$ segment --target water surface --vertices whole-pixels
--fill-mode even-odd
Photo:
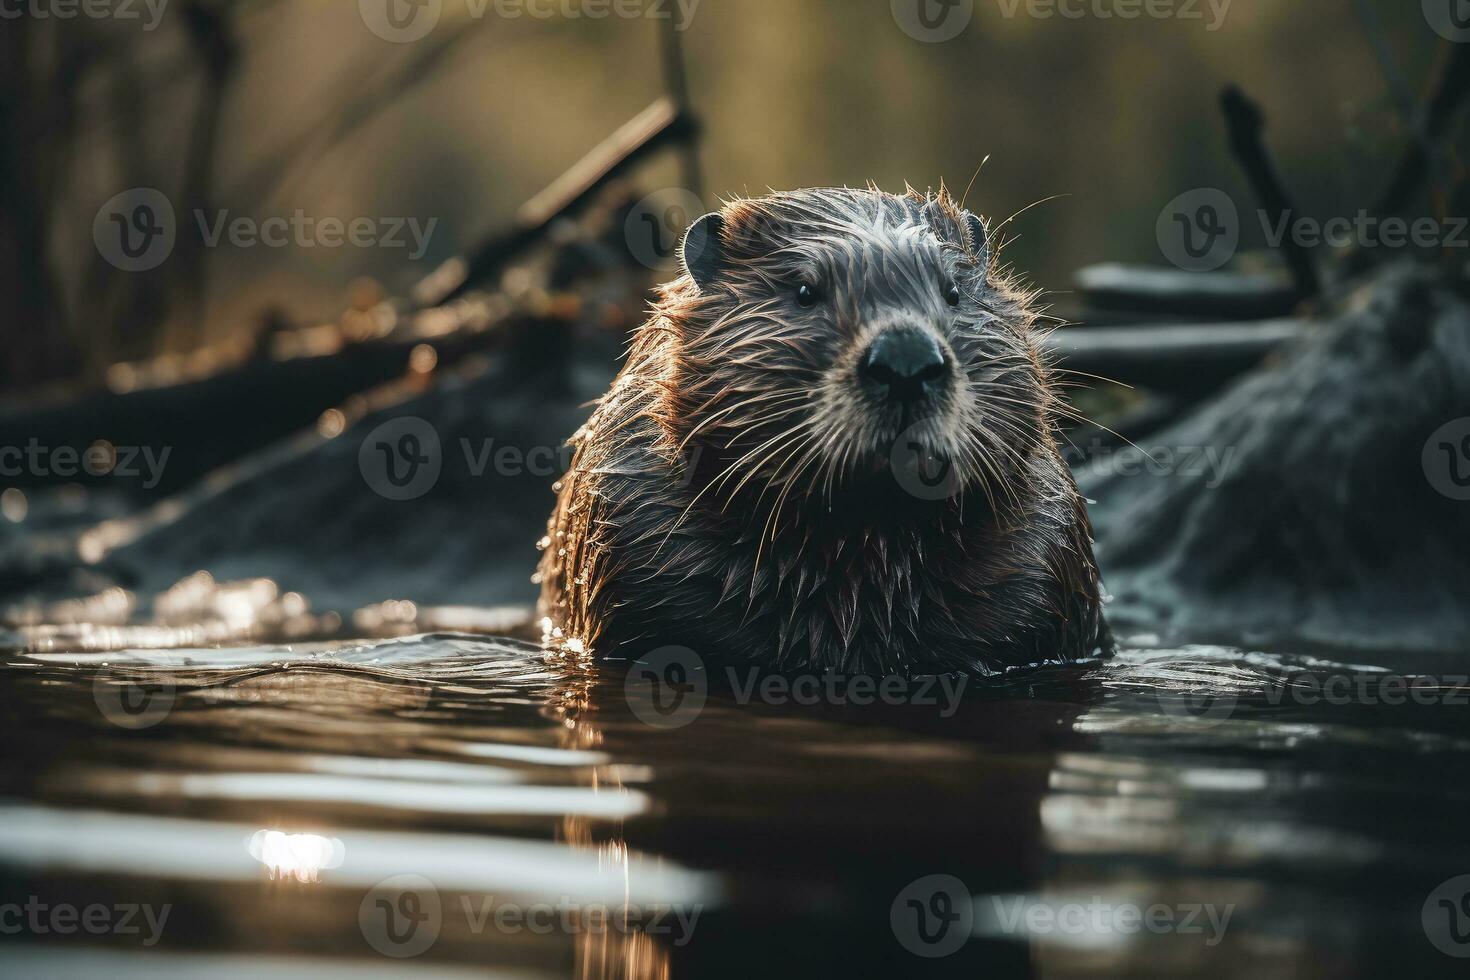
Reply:
[[[372,641],[187,646],[193,633],[26,631],[5,657],[0,806],[0,903],[44,905],[40,920],[4,936],[0,972],[15,976],[439,976],[578,977],[1122,975],[1303,976],[1454,973],[1470,949],[1470,906],[1450,880],[1469,871],[1470,726],[1458,678],[1424,678],[1396,705],[1384,662],[1218,648],[1152,649],[1144,637],[1108,663],[1033,673],[932,703],[766,703],[714,678],[702,708],[661,722],[626,666],[552,662],[523,641],[445,633]],[[56,907],[96,907],[95,931],[47,918]],[[1320,688],[1327,678],[1353,688],[1345,699]],[[131,931],[120,927],[121,907],[137,907]]]

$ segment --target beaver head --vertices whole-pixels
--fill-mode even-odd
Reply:
[[[1030,336],[1034,316],[1024,296],[996,273],[986,222],[957,205],[947,193],[897,196],[873,190],[825,189],[735,201],[693,223],[683,243],[684,276],[665,289],[658,311],[672,334],[667,378],[656,414],[669,440],[713,499],[746,496],[757,505],[815,504],[829,511],[891,489],[888,500],[953,498],[974,489],[994,508],[1018,497],[1013,487],[1038,445],[1049,443],[1050,389]]]
[[[675,643],[715,657],[758,660],[783,668],[877,671],[956,670],[983,672],[1084,656],[1105,634],[1085,507],[1056,444],[1053,418],[1060,411],[1033,343],[1029,298],[997,273],[989,229],[947,196],[822,188],[734,202],[694,223],[682,247],[685,274],[664,288],[651,318],[636,333],[620,376],[574,439],[577,451],[543,540],[541,607],[548,642],[583,651],[630,650]]]

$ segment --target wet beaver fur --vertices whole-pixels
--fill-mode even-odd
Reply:
[[[576,452],[542,543],[540,616],[549,646],[598,656],[635,657],[666,644],[687,647],[706,657],[794,670],[895,674],[959,671],[985,675],[1016,666],[1074,660],[1107,643],[1086,507],[1057,448],[1053,383],[1032,342],[1034,298],[996,270],[985,222],[940,193],[892,195],[871,188],[805,190],[734,201],[696,222],[685,236],[682,277],[663,287],[648,322],[636,331],[623,371],[572,442]]]

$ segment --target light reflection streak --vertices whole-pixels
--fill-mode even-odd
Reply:
[[[634,789],[603,792],[580,786],[509,785],[509,774],[486,772],[488,785],[358,777],[305,773],[189,773],[84,771],[72,773],[69,779],[93,792],[109,795],[136,795],[166,798],[247,800],[265,802],[338,804],[442,814],[577,816],[598,819],[621,819],[647,811],[648,797]]]
[[[344,842],[346,858],[330,879],[336,887],[371,888],[389,876],[410,873],[428,878],[441,890],[539,898],[551,894],[581,905],[615,905],[624,900],[644,904],[709,904],[719,901],[721,889],[716,875],[683,868],[670,860],[630,853],[627,877],[605,873],[596,854],[545,841],[481,835],[355,830],[339,833]],[[19,868],[230,882],[258,880],[260,865],[241,844],[260,828],[244,824],[23,805],[0,808],[0,862]]]

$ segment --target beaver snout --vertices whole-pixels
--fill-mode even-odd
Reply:
[[[859,370],[862,378],[885,394],[889,401],[900,404],[911,404],[939,394],[949,373],[947,356],[935,338],[924,330],[906,327],[883,331],[862,357]]]

